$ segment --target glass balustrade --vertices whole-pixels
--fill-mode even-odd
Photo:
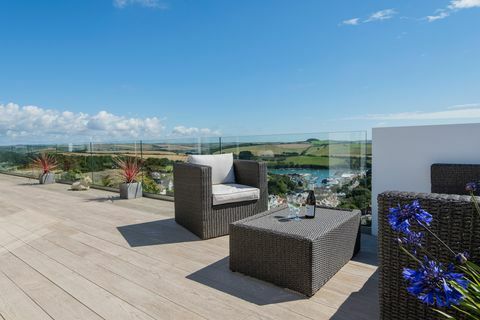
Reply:
[[[355,132],[335,132],[246,136],[184,138],[117,142],[113,143],[93,141],[89,143],[81,144],[0,146],[0,171],[35,178],[39,176],[40,170],[32,165],[32,159],[42,153],[54,154],[58,164],[55,170],[58,181],[68,183],[90,176],[95,186],[117,189],[122,180],[121,173],[114,159],[124,157],[136,157],[143,164],[142,171],[138,179],[142,181],[145,194],[173,197],[175,190],[173,178],[173,164],[178,161],[186,161],[190,154],[209,154],[232,153],[236,159],[254,160],[266,162],[268,167],[268,184],[271,206],[278,205],[288,191],[314,190],[318,204],[322,206],[358,209],[362,211],[364,224],[369,225],[371,180],[370,172],[371,162],[371,144],[365,131]]]

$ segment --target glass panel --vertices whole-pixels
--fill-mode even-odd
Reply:
[[[17,146],[0,147],[0,171],[11,173],[32,178],[38,178],[41,172],[38,168],[33,166],[32,163],[33,159],[37,157],[41,153],[56,154],[56,146],[52,145],[36,145],[32,146],[26,145],[19,145]]]
[[[40,171],[31,165],[32,159],[41,152],[55,154],[58,162],[57,180],[68,183],[89,175],[95,185],[116,188],[122,180],[114,158],[118,156],[132,156],[143,160],[144,166],[140,177],[143,182],[144,192],[167,196],[174,196],[173,165],[176,161],[186,161],[189,154],[208,154],[233,153],[235,158],[264,161],[268,164],[268,183],[271,206],[278,205],[288,191],[314,190],[319,206],[360,209],[363,215],[362,224],[370,225],[371,163],[371,141],[367,141],[367,135],[365,131],[353,132],[266,135],[260,136],[224,137],[169,139],[150,141],[134,141],[114,143],[96,142],[82,144],[5,146],[0,148],[0,171],[19,174],[37,179]]]
[[[185,153],[189,152],[192,153],[196,151],[196,146],[195,142],[189,141],[167,141],[147,141],[143,142],[143,184],[144,192],[153,194],[157,194],[173,196],[173,163],[176,161],[185,161],[186,158]]]
[[[23,174],[28,176],[32,174],[30,167],[30,159],[27,146],[6,146],[4,147],[0,147],[0,169],[2,172],[6,172]]]
[[[144,141],[142,145],[143,147],[143,157],[144,163],[143,170],[144,192],[168,196],[173,196],[174,189],[173,180],[173,164],[178,161],[183,162],[187,160],[188,155],[195,154],[215,154],[220,152],[221,146],[221,139],[218,137],[201,137],[199,138],[167,139],[155,141]]]
[[[90,159],[89,144],[71,144],[57,145],[56,148],[56,158],[58,163],[57,172],[57,180],[68,183],[73,182],[90,175]]]
[[[95,143],[91,143],[89,150],[89,157],[90,167],[93,183],[100,186],[118,189],[120,184],[124,181],[120,170],[115,161],[115,158],[134,157],[141,161],[142,153],[141,155],[142,143],[139,141],[127,141],[129,142],[107,143],[103,142]],[[141,181],[141,176],[137,178]]]
[[[270,206],[277,206],[285,202],[285,193],[292,191],[301,192],[312,188],[315,192],[317,204],[321,206],[360,209],[364,215],[363,224],[370,224],[370,202],[371,180],[370,173],[371,143],[366,141],[366,132],[356,132],[322,133],[257,136],[229,137],[222,137],[222,152],[232,152],[239,159],[255,160],[267,162],[268,170],[269,202]]]

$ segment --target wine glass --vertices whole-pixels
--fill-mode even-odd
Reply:
[[[299,216],[302,204],[302,198],[303,198],[301,193],[293,192],[289,192],[286,196],[288,206],[289,210],[289,214],[288,214],[287,218],[293,220],[293,221],[297,221],[301,220]]]

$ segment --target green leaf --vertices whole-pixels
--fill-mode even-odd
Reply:
[[[446,313],[442,311],[437,309],[433,309],[434,311],[438,313],[444,317],[446,318],[444,319],[451,319],[455,320],[455,318],[453,316],[449,315]]]

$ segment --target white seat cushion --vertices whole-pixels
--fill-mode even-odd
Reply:
[[[260,190],[257,188],[239,184],[218,184],[212,186],[213,201],[213,205],[218,205],[222,204],[239,202],[246,201],[258,200],[260,197]]]
[[[231,184],[235,183],[235,177],[233,163],[233,156],[232,152],[227,154],[211,155],[190,155],[187,160],[188,164],[189,163],[200,165],[210,166],[212,169],[212,184]]]

